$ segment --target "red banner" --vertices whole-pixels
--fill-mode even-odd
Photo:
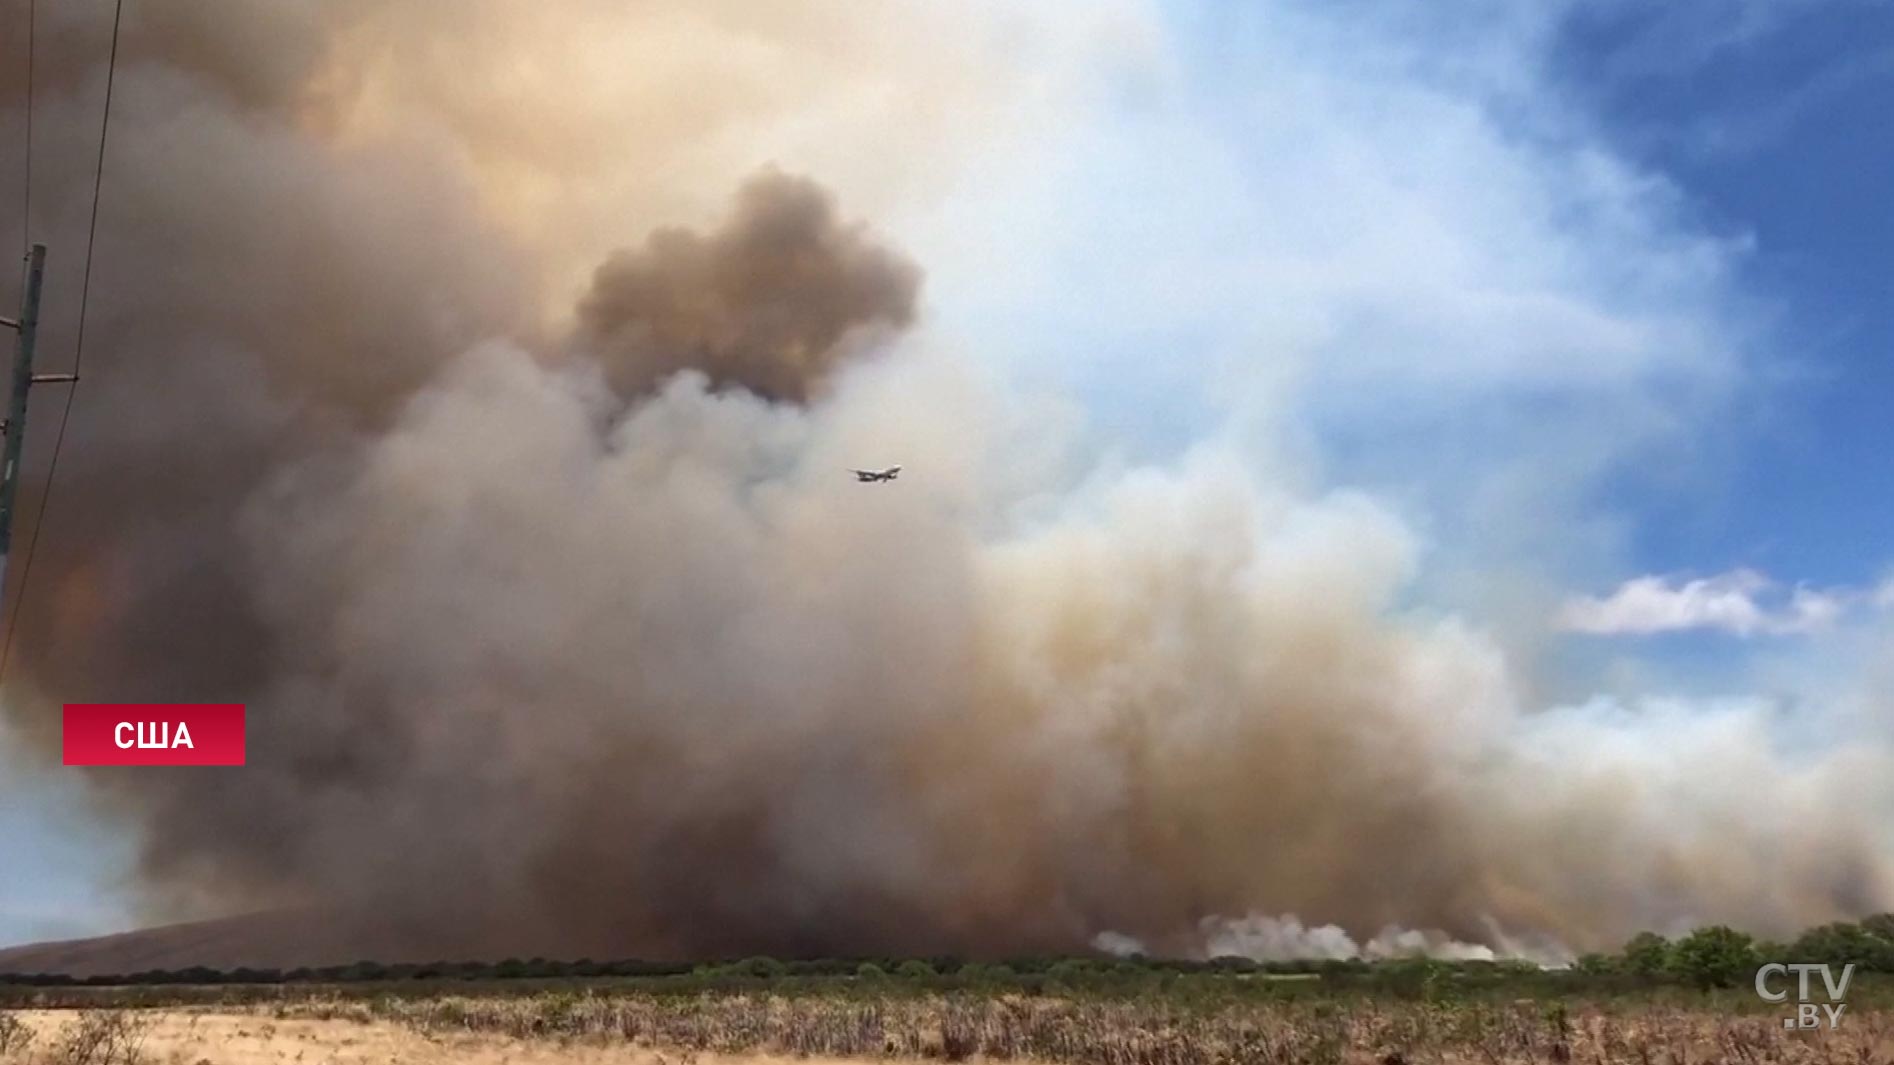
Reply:
[[[63,722],[64,756],[65,765],[243,765],[245,761],[245,706],[241,704],[65,704]]]

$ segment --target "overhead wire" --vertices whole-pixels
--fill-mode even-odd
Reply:
[[[38,542],[45,524],[56,480],[55,476],[78,387],[78,379],[84,355],[90,291],[104,167],[112,112],[112,103],[124,0],[115,0],[112,28],[82,278],[78,324],[71,372],[75,379],[67,388],[34,526],[22,564],[19,586],[7,622],[4,644],[0,646],[0,680],[4,679],[28,587]]]
[[[37,0],[28,0],[25,75],[25,136],[23,158],[21,226],[21,244],[23,265],[30,250],[33,132],[35,78],[34,71]]]

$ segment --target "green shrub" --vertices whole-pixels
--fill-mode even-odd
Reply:
[[[1661,936],[1649,931],[1639,933],[1628,942],[1622,952],[1623,966],[1626,971],[1639,975],[1652,976],[1663,974],[1669,966],[1671,950],[1669,942]]]
[[[1604,975],[1619,971],[1621,964],[1619,959],[1600,953],[1588,953],[1578,958],[1573,966],[1577,972],[1588,975]]]
[[[1790,961],[1824,963],[1838,966],[1852,963],[1861,967],[1884,971],[1894,970],[1894,941],[1877,935],[1864,926],[1845,923],[1834,923],[1806,930],[1787,950]]]
[[[1731,987],[1750,977],[1758,965],[1752,937],[1721,925],[1698,929],[1673,945],[1670,952],[1669,969],[1676,977],[1702,988]]]
[[[782,962],[770,957],[762,956],[754,956],[733,964],[726,970],[729,974],[745,976],[761,979],[775,979],[784,976],[788,967]]]

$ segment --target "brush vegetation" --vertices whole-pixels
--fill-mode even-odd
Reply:
[[[1237,995],[1110,997],[1086,995],[1035,996],[979,991],[897,993],[886,986],[877,992],[802,994],[704,992],[665,995],[568,989],[509,995],[469,994],[417,997],[302,994],[267,1004],[221,1008],[253,1019],[244,1029],[317,1025],[336,1043],[356,1042],[347,1032],[411,1033],[409,1045],[443,1048],[450,1060],[487,1060],[521,1040],[555,1047],[638,1048],[693,1061],[698,1055],[963,1061],[973,1059],[1117,1065],[1422,1065],[1426,1063],[1665,1065],[1715,1061],[1745,1063],[1881,1062],[1894,1060],[1894,1010],[1853,1010],[1837,1031],[1789,1032],[1772,1016],[1727,1011],[1713,994],[1685,1003],[1649,999],[1583,1003],[1436,998],[1420,1000],[1346,996],[1282,998]],[[41,1045],[23,1040],[0,1054],[11,1065],[165,1065],[158,1056],[140,1054],[148,1016],[193,1029],[208,1012],[90,1010]]]
[[[1759,943],[1729,927],[1706,927],[1674,941],[1643,933],[1612,955],[1589,955],[1568,968],[1547,969],[1525,963],[1411,958],[1260,963],[1246,959],[1021,958],[1001,963],[944,958],[780,959],[757,957],[703,964],[527,960],[394,966],[368,962],[331,969],[155,972],[86,980],[14,976],[0,987],[0,1007],[80,1011],[49,1038],[0,1009],[0,1061],[30,1065],[153,1065],[140,1055],[146,1017],[232,1013],[303,1022],[382,1025],[429,1039],[577,1041],[695,1053],[964,1060],[974,1058],[1119,1065],[1218,1065],[1238,1062],[1399,1065],[1453,1061],[1681,1065],[1686,1062],[1894,1062],[1894,920],[1814,928],[1790,944]],[[1757,966],[1774,960],[1857,965],[1840,1028],[1816,1033],[1783,1030],[1783,1005],[1759,1000],[1751,984]]]
[[[43,973],[0,973],[0,1001],[19,999],[19,990],[186,986],[369,985],[376,991],[399,984],[518,983],[526,990],[566,982],[597,982],[652,992],[822,988],[843,984],[888,982],[928,991],[1006,988],[1030,994],[1052,988],[1091,990],[1147,990],[1155,983],[1298,978],[1317,981],[1326,989],[1369,990],[1411,995],[1438,983],[1472,989],[1502,988],[1537,994],[1628,992],[1667,986],[1726,988],[1747,984],[1759,965],[1771,962],[1855,964],[1859,972],[1894,975],[1894,914],[1881,914],[1857,923],[1832,923],[1812,928],[1788,943],[1760,941],[1727,926],[1706,926],[1673,941],[1649,932],[1636,935],[1616,954],[1586,954],[1569,967],[1549,969],[1521,961],[1445,961],[1415,957],[1384,959],[1310,959],[1264,962],[1238,957],[1198,960],[1086,957],[1025,957],[996,962],[967,961],[956,957],[779,959],[757,957],[711,962],[551,960],[545,958],[391,964],[365,960],[348,965],[289,969],[198,967],[82,977]]]

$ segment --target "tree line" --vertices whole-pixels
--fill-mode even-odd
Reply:
[[[1411,979],[1418,975],[1448,973],[1501,980],[1542,972],[1538,966],[1523,962],[1445,962],[1420,958],[1366,959],[1307,959],[1265,962],[1233,956],[1202,960],[1133,957],[1026,957],[997,962],[971,961],[955,957],[779,959],[758,957],[712,962],[581,959],[569,962],[544,958],[389,964],[365,960],[346,965],[288,969],[195,967],[82,977],[44,973],[0,973],[0,985],[59,987],[147,985],[240,985],[599,979],[669,980],[724,985],[791,979],[839,979],[939,984],[1092,983],[1154,975],[1212,976],[1311,975],[1346,982]],[[1573,975],[1613,982],[1674,983],[1705,987],[1730,987],[1751,979],[1758,966],[1773,962],[1853,964],[1861,971],[1894,973],[1894,914],[1880,914],[1857,923],[1837,922],[1808,929],[1789,943],[1759,940],[1725,925],[1704,927],[1672,940],[1652,932],[1639,933],[1615,953],[1584,954],[1570,969]]]
[[[1579,958],[1575,967],[1581,972],[1599,974],[1623,973],[1655,980],[1666,979],[1707,987],[1727,987],[1751,979],[1759,966],[1770,963],[1823,963],[1838,967],[1853,963],[1859,971],[1894,972],[1894,913],[1883,913],[1856,923],[1838,922],[1812,927],[1790,942],[1759,940],[1725,925],[1700,928],[1673,941],[1650,931],[1638,934],[1616,955],[1590,954]]]

